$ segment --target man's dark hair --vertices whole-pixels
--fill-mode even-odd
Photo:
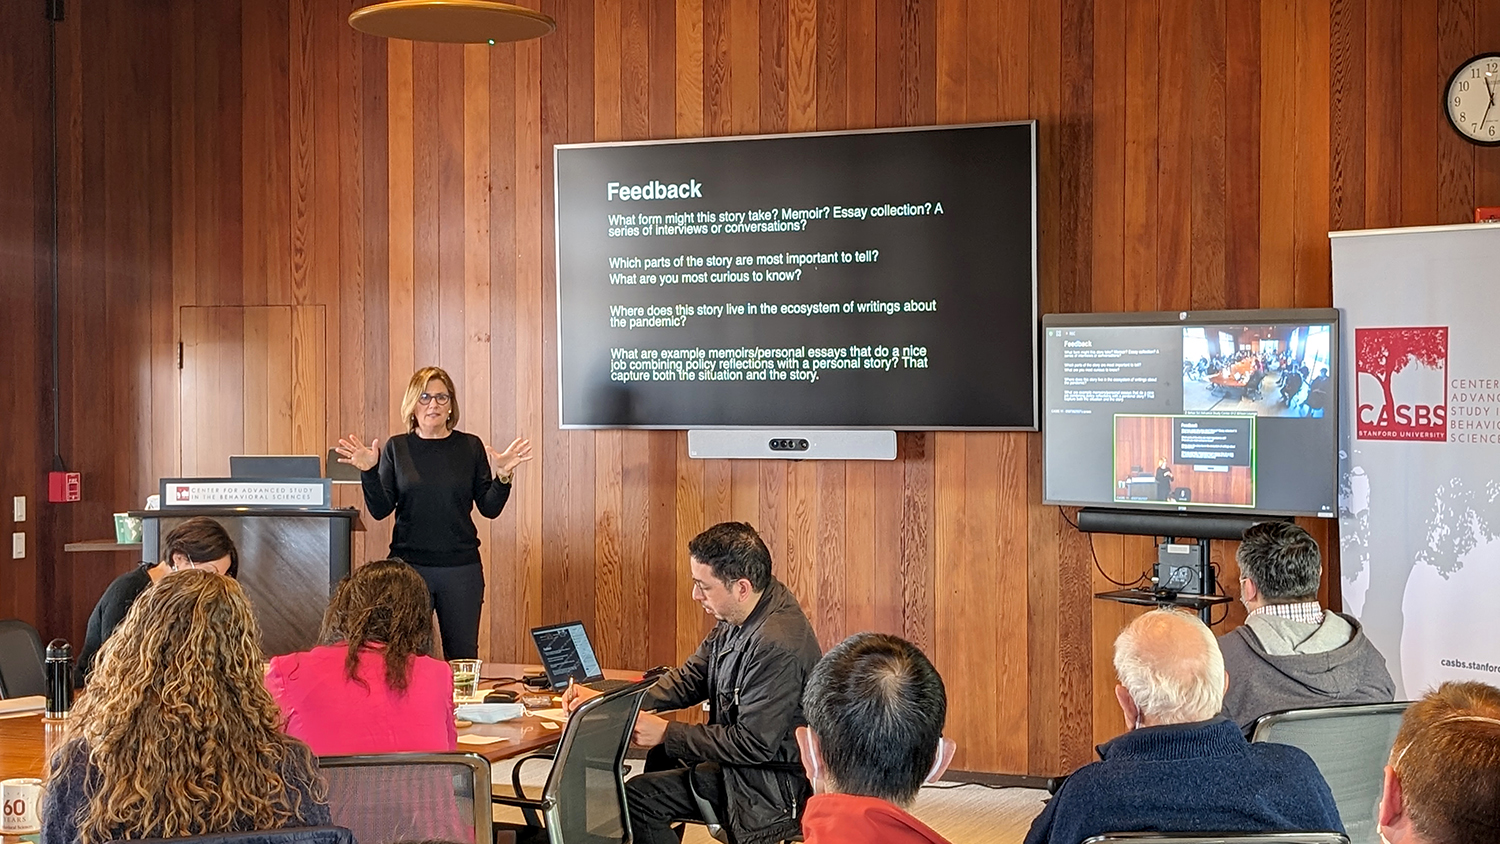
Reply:
[[[763,592],[771,581],[771,561],[768,549],[753,527],[744,522],[725,522],[714,525],[693,538],[688,545],[689,554],[699,562],[710,567],[715,578],[728,585],[742,578],[748,580],[756,593]]]
[[[162,558],[170,565],[174,553],[183,554],[190,562],[204,563],[228,557],[230,561],[226,574],[232,578],[237,577],[239,560],[236,546],[222,525],[212,518],[200,516],[185,520],[170,531],[163,540]]]
[[[1306,531],[1293,523],[1276,521],[1256,524],[1245,530],[1236,557],[1242,575],[1254,582],[1261,595],[1267,602],[1276,603],[1312,600],[1316,598],[1321,578],[1321,557],[1317,543]]]
[[[804,692],[803,706],[810,729],[817,736],[821,758],[839,792],[878,798],[904,807],[914,800],[937,755],[946,715],[946,695],[943,681],[922,651],[903,639],[886,634],[860,633],[848,638],[825,654],[811,673]]]

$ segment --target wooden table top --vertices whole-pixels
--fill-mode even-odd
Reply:
[[[45,720],[39,713],[0,717],[0,778],[44,776],[46,761],[67,739],[68,721]],[[561,725],[529,714],[520,718],[493,724],[477,724],[459,729],[459,736],[473,735],[497,737],[500,741],[482,745],[459,743],[459,751],[478,753],[493,763],[544,748],[557,742],[562,734]],[[482,688],[495,687],[494,678],[515,677],[540,671],[538,666],[517,664],[485,663],[481,671]],[[641,675],[637,672],[607,670],[605,675],[613,679],[636,679]]]

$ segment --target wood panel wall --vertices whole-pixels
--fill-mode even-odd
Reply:
[[[1467,146],[1442,123],[1440,85],[1465,56],[1500,45],[1500,7],[1478,0],[544,0],[559,31],[524,45],[454,47],[370,40],[345,26],[352,0],[100,0],[72,5],[59,33],[64,456],[85,474],[86,502],[55,508],[60,527],[40,559],[56,582],[43,617],[50,633],[78,636],[94,599],[127,559],[60,552],[61,540],[107,535],[110,512],[135,504],[181,465],[176,348],[183,306],[322,305],[327,319],[326,442],[347,431],[382,437],[397,428],[395,404],[410,372],[423,363],[448,367],[464,400],[464,427],[495,443],[525,433],[541,444],[505,513],[483,531],[489,584],[482,652],[497,660],[529,657],[528,625],[576,617],[589,623],[609,664],[672,663],[700,639],[707,620],[688,596],[683,545],[699,529],[727,517],[751,520],[767,535],[779,574],[800,595],[825,645],[861,628],[896,631],[923,645],[947,678],[959,769],[1047,774],[1073,769],[1121,727],[1111,691],[1110,644],[1131,611],[1090,599],[1110,578],[1134,579],[1154,556],[1150,539],[1078,535],[1063,512],[1040,504],[1040,436],[1016,433],[904,433],[893,463],[690,461],[680,432],[557,430],[550,145],[558,143],[1038,118],[1041,128],[1041,302],[1045,312],[1330,305],[1328,230],[1468,221],[1473,204],[1500,204],[1500,153]],[[360,553],[380,555],[389,528],[371,523]],[[6,253],[6,295],[29,284]],[[1231,545],[1216,549],[1224,582],[1235,583]],[[1324,522],[1308,525],[1335,557],[1336,532]],[[30,373],[42,364],[6,346],[6,361]],[[1324,591],[1338,599],[1336,563]]]
[[[51,592],[51,568],[39,564],[53,544],[52,515],[40,502],[46,501],[46,471],[51,468],[53,418],[50,357],[52,246],[52,167],[48,23],[43,19],[40,4],[26,9],[17,2],[0,7],[0,82],[0,311],[6,322],[0,333],[0,355],[9,383],[0,396],[0,514],[0,619],[18,617],[46,629],[47,597]],[[25,557],[12,559],[11,538],[16,531],[24,534]],[[13,520],[13,496],[26,496],[25,521]]]

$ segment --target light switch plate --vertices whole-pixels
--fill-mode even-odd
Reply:
[[[12,559],[24,559],[25,555],[25,533],[17,531],[12,534]]]
[[[18,495],[13,497],[13,520],[18,523],[26,521],[26,497],[23,495]]]

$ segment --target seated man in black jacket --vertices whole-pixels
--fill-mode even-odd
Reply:
[[[705,800],[736,844],[767,844],[800,833],[800,812],[811,791],[802,769],[795,731],[806,723],[801,704],[804,684],[822,654],[814,632],[792,593],[771,575],[770,552],[751,525],[730,521],[709,528],[688,543],[694,598],[719,622],[684,664],[661,678],[645,697],[635,726],[634,743],[649,749],[645,773],[626,781],[627,798],[635,840],[644,844],[678,844],[670,824],[675,820],[706,820],[697,800]],[[693,724],[665,720],[648,711],[675,710],[708,701],[709,723]],[[597,693],[574,686],[564,697],[568,709]]]

